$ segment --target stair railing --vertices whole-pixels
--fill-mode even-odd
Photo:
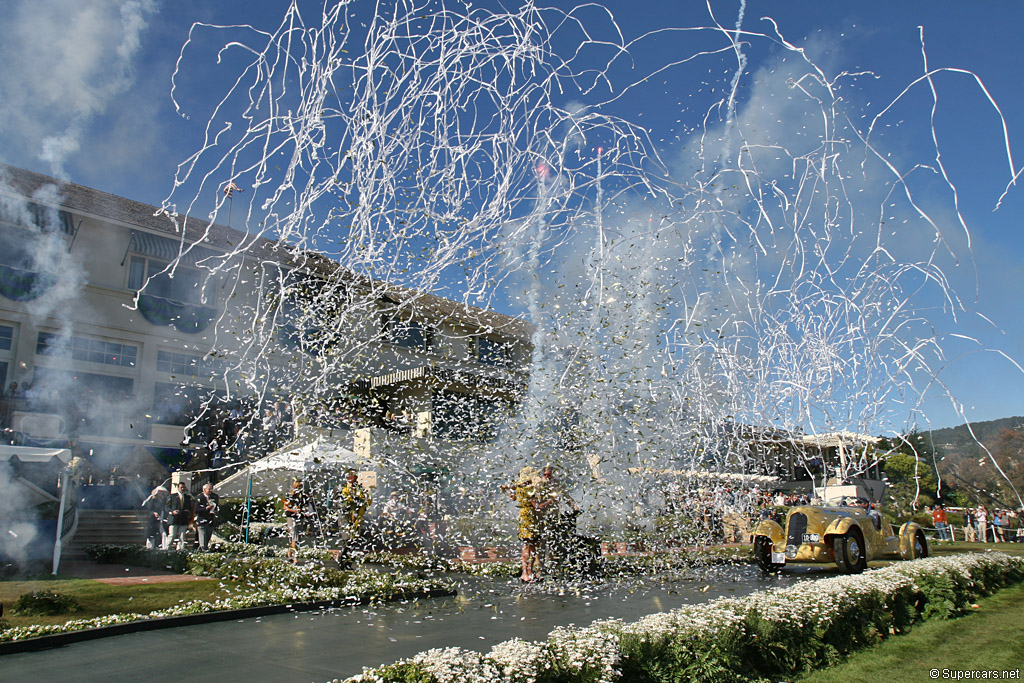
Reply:
[[[79,520],[78,507],[78,497],[77,493],[79,480],[77,476],[72,476],[67,468],[61,473],[60,488],[60,504],[52,567],[52,574],[56,576],[59,568],[63,544],[72,538],[77,530]]]

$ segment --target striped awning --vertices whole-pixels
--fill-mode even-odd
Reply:
[[[459,384],[486,390],[496,390],[500,392],[520,392],[525,390],[525,382],[518,380],[510,375],[502,376],[495,374],[483,375],[467,371],[450,368],[440,368],[427,365],[389,373],[369,378],[369,385],[371,389],[418,380],[433,379],[445,384]]]
[[[220,256],[220,253],[210,249],[194,245],[184,244],[179,240],[140,231],[132,230],[128,251],[169,262],[178,259],[180,253],[181,258],[180,263],[187,266],[195,266],[198,262],[207,258]]]
[[[429,377],[432,373],[432,368],[429,366],[420,366],[415,368],[398,371],[370,378],[370,388],[376,388],[396,384]]]

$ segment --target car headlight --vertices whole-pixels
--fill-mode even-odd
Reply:
[[[798,550],[797,546],[793,545],[787,545],[785,550],[785,554],[788,559],[792,559],[796,558]]]
[[[802,543],[816,543],[820,541],[820,534],[816,533],[806,533],[802,535]]]

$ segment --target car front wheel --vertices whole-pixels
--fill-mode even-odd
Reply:
[[[856,530],[852,529],[845,534],[833,539],[833,549],[837,566],[842,572],[854,574],[861,573],[866,567],[866,553],[862,536]]]
[[[783,565],[772,562],[772,556],[771,558],[773,544],[770,538],[763,536],[757,536],[754,542],[754,554],[757,565],[764,573],[772,573],[777,572],[781,569]]]

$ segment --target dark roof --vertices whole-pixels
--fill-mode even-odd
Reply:
[[[407,303],[430,320],[446,320],[489,329],[497,334],[528,340],[536,328],[528,321],[356,274],[317,252],[303,250],[229,227],[192,217],[171,217],[157,207],[6,164],[0,163],[0,188],[7,187],[19,194],[40,201],[35,195],[39,189],[48,185],[58,186],[61,196],[61,206],[65,209],[119,222],[181,239],[180,226],[184,226],[184,240],[227,253],[236,251],[244,244],[246,254],[252,257],[272,260],[288,267],[301,268],[325,277],[340,277],[373,290],[378,296],[387,297],[398,303]]]

